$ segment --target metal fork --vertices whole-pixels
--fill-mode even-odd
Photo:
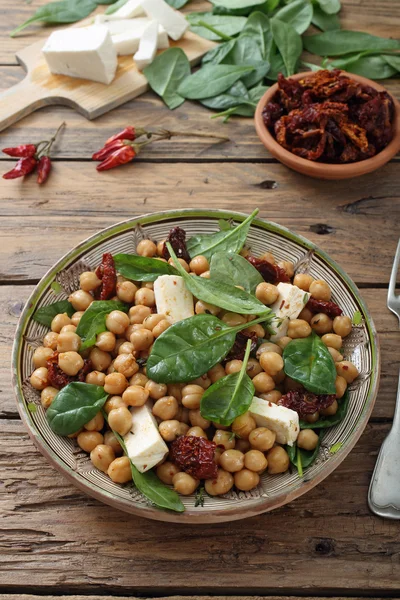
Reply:
[[[383,517],[394,519],[400,519],[400,378],[392,427],[388,435],[382,445],[371,480],[368,497],[368,503],[371,510],[376,514]],[[389,284],[387,304],[389,309],[397,316],[400,322],[400,296],[395,293],[397,274],[400,262],[400,239],[399,239]]]

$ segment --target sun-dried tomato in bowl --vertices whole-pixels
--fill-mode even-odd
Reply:
[[[278,90],[264,108],[262,115],[264,124],[282,147],[300,157],[314,161],[326,163],[349,163],[363,160],[374,156],[386,147],[393,137],[393,120],[394,108],[392,99],[389,94],[358,82],[344,74],[339,69],[318,71],[300,79],[285,78],[281,73],[278,78]]]

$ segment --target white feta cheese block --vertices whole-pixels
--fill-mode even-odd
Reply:
[[[113,80],[117,67],[117,54],[112,42],[111,36],[107,28],[103,25],[92,25],[87,27],[59,30],[52,33],[43,47],[43,54],[51,72],[77,78],[87,79],[107,84]]]
[[[139,17],[141,18],[128,19],[108,20],[103,23],[110,31],[111,36],[121,33],[132,31],[136,31],[141,35],[146,27],[152,20],[147,17]]]
[[[144,473],[159,463],[165,457],[169,450],[159,432],[157,422],[152,413],[151,403],[148,402],[140,407],[133,407],[129,410],[132,414],[132,428],[124,437],[124,441],[128,455],[134,465],[140,472]]]
[[[147,26],[152,22],[150,19],[129,19],[125,22],[134,22],[129,29],[120,28],[123,30],[113,34],[112,31],[112,25],[114,24],[120,23],[120,21],[116,21],[108,23],[112,37],[112,41],[116,50],[118,55],[133,55],[139,48],[140,41]],[[164,29],[159,24],[158,28],[157,39],[157,49],[164,49],[169,47],[168,37]],[[136,20],[140,23],[135,23]]]
[[[139,70],[143,70],[147,66],[153,61],[157,51],[158,37],[158,29],[159,25],[157,21],[154,20],[146,27],[140,39],[139,48],[132,58],[135,60],[136,65]]]
[[[144,14],[143,9],[141,5],[141,0],[128,0],[126,3],[113,13],[107,16],[109,20],[126,19],[135,18],[133,17],[138,17]]]
[[[162,25],[159,25],[158,36],[158,49],[165,49],[169,48],[169,40],[168,35],[166,31]]]
[[[311,294],[302,290],[296,286],[288,283],[279,283],[277,286],[279,292],[279,296],[275,303],[269,307],[276,316],[271,323],[271,327],[275,332],[270,338],[273,343],[287,334],[289,321],[297,318],[307,303],[311,295]]]
[[[144,11],[150,18],[155,19],[164,27],[170,37],[174,40],[178,40],[182,37],[189,27],[189,23],[186,19],[180,12],[173,9],[163,0],[141,0],[141,4]]]
[[[291,409],[277,405],[257,397],[254,397],[251,405],[249,409],[250,414],[254,419],[258,427],[266,427],[276,433],[276,441],[281,444],[293,445],[297,438],[300,430],[298,413]]]
[[[167,318],[172,324],[190,317],[194,315],[194,301],[191,292],[188,290],[182,277],[173,275],[162,275],[155,280],[154,285],[154,289],[157,312],[161,314],[165,314]]]

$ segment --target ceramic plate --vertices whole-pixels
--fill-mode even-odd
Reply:
[[[327,280],[333,292],[333,300],[338,303],[346,315],[352,316],[357,310],[362,313],[362,321],[344,341],[344,356],[358,366],[361,375],[350,387],[350,400],[348,413],[340,424],[326,431],[316,462],[299,478],[296,470],[273,476],[263,475],[258,488],[249,492],[230,492],[223,497],[205,498],[204,506],[195,507],[195,496],[182,497],[186,511],[180,514],[160,510],[153,506],[131,485],[122,486],[114,483],[104,474],[93,467],[87,454],[80,449],[74,440],[57,436],[47,424],[45,412],[40,403],[40,394],[29,385],[29,377],[32,371],[32,356],[35,348],[40,345],[47,328],[32,320],[32,316],[37,308],[67,297],[71,292],[79,287],[79,274],[98,265],[104,252],[117,252],[134,253],[138,243],[145,235],[157,240],[164,239],[171,227],[182,226],[189,236],[200,233],[210,233],[218,231],[218,218],[230,218],[240,223],[247,215],[224,211],[192,210],[179,210],[146,215],[115,225],[96,234],[76,247],[59,261],[44,277],[36,287],[23,310],[17,330],[13,351],[13,383],[21,417],[37,447],[61,473],[80,489],[101,501],[127,512],[152,519],[186,523],[219,522],[245,518],[276,508],[295,499],[319,483],[340,464],[358,440],[365,427],[374,404],[379,380],[379,351],[375,327],[354,283],[333,260],[307,240],[276,224],[256,219],[251,226],[247,242],[256,256],[270,250],[276,258],[295,262],[297,272],[308,272],[315,278]],[[340,441],[341,447],[333,455],[329,449]],[[37,406],[33,412],[31,403]]]

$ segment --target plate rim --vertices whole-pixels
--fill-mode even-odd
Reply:
[[[23,340],[23,334],[44,291],[53,281],[57,273],[68,264],[77,260],[80,254],[103,241],[141,224],[149,224],[160,221],[168,222],[180,218],[208,218],[212,220],[223,218],[242,222],[249,214],[222,209],[195,209],[187,208],[146,213],[120,222],[98,231],[79,243],[61,257],[45,274],[36,285],[25,304],[17,325],[12,351],[12,385],[21,419],[32,441],[53,467],[83,492],[101,502],[128,513],[160,521],[197,524],[225,522],[243,519],[273,510],[298,498],[319,484],[339,466],[354,447],[364,431],[376,401],[379,386],[381,362],[379,338],[371,314],[356,285],[346,272],[324,251],[308,239],[275,222],[256,217],[250,225],[281,235],[321,257],[346,285],[362,312],[371,342],[371,377],[364,408],[348,440],[338,453],[332,456],[325,469],[311,480],[303,483],[300,487],[289,493],[282,492],[273,500],[262,497],[255,499],[251,507],[241,510],[239,504],[237,507],[215,511],[194,512],[186,508],[184,513],[176,513],[145,505],[137,507],[105,490],[99,491],[91,486],[91,482],[84,482],[72,468],[65,464],[51,448],[44,437],[40,435],[26,406],[19,369]]]

